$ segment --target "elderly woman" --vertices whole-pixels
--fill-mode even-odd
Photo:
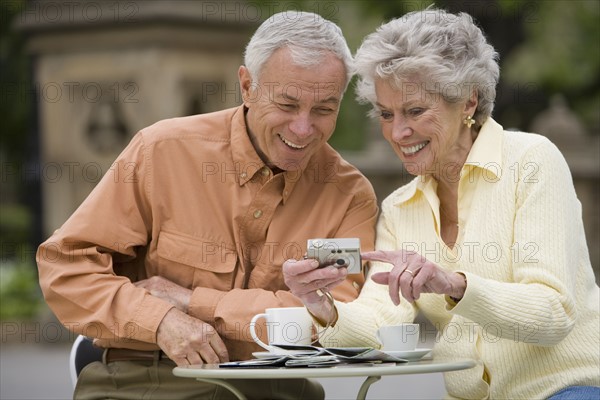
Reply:
[[[472,358],[479,361],[475,368],[445,374],[446,388],[451,398],[485,399],[600,398],[599,349],[599,292],[591,266],[581,218],[581,206],[577,199],[568,166],[556,147],[541,135],[505,131],[491,116],[499,72],[497,54],[469,15],[430,9],[387,22],[365,39],[356,56],[360,98],[370,102],[379,118],[383,134],[414,179],[385,198],[377,230],[377,251],[363,254],[363,259],[371,261],[369,279],[358,299],[351,303],[329,303],[318,289],[335,287],[346,275],[345,268],[319,268],[314,260],[288,261],[284,266],[284,279],[294,294],[301,298],[320,325],[329,327],[322,338],[323,345],[351,346],[362,345],[380,346],[374,335],[380,326],[412,321],[419,311],[439,329],[434,350],[435,358]]]

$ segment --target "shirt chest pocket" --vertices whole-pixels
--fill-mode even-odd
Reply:
[[[162,231],[159,235],[157,247],[159,275],[187,288],[206,287],[221,290],[230,290],[233,286],[238,258],[234,247],[225,243],[191,236],[170,231]]]

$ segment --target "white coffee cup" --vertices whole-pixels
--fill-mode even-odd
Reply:
[[[266,350],[273,353],[286,352],[278,348],[270,345],[275,344],[311,345],[313,320],[305,307],[285,307],[283,308],[267,308],[264,313],[255,315],[250,322],[250,332],[252,337],[255,342]],[[257,320],[264,317],[266,321],[266,327],[269,344],[263,342],[257,333]]]
[[[415,350],[419,339],[419,324],[407,323],[390,326],[384,326],[380,327],[376,334],[379,341],[383,345],[383,350],[390,351],[408,351]]]

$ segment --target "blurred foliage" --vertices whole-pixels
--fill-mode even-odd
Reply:
[[[2,157],[2,162],[20,162],[25,159],[28,141],[27,134],[27,122],[30,106],[25,96],[29,91],[29,63],[24,51],[24,37],[13,29],[14,18],[25,6],[25,0],[12,0],[10,1],[0,1],[0,117],[2,123],[0,139],[0,153]]]
[[[32,222],[31,214],[26,206],[15,204],[1,204],[0,213],[0,319],[4,320],[28,318],[36,317],[43,302],[38,283],[38,279],[34,256],[35,252],[32,246],[28,244]]]
[[[34,318],[38,316],[43,302],[41,292],[38,283],[37,271],[34,266],[32,261],[27,261],[23,259],[16,263],[8,263],[4,262],[0,263],[0,320],[6,321],[9,320]],[[24,254],[31,254],[31,251],[25,251]]]
[[[32,105],[30,101],[34,96],[27,97],[30,88],[29,61],[24,51],[25,37],[13,29],[14,18],[25,6],[26,0],[0,1],[0,118],[2,122],[0,140],[1,175],[0,212],[0,319],[4,320],[36,317],[43,303],[35,266],[33,245],[29,244],[33,222],[31,212],[22,200],[26,192],[25,184],[20,180],[8,180],[6,168],[10,165],[21,165],[26,162],[28,156],[27,151],[29,143],[28,130],[28,122]]]
[[[570,106],[582,119],[585,125],[592,128],[591,131],[596,134],[600,132],[600,3],[596,0],[576,0],[574,1],[535,1],[535,10],[538,18],[530,23],[524,24],[525,38],[505,59],[503,65],[504,78],[511,84],[533,82],[549,97],[558,93],[563,94],[567,99]],[[514,2],[500,0],[507,7],[514,7]]]
[[[26,243],[30,237],[32,222],[31,214],[26,206],[20,204],[4,203],[0,208],[0,239],[1,257],[3,260],[14,256],[12,249],[16,248],[15,244]]]

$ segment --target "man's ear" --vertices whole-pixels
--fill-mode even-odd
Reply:
[[[249,107],[250,100],[252,97],[252,78],[250,73],[248,69],[243,65],[241,65],[238,70],[238,76],[243,104],[247,107]]]

